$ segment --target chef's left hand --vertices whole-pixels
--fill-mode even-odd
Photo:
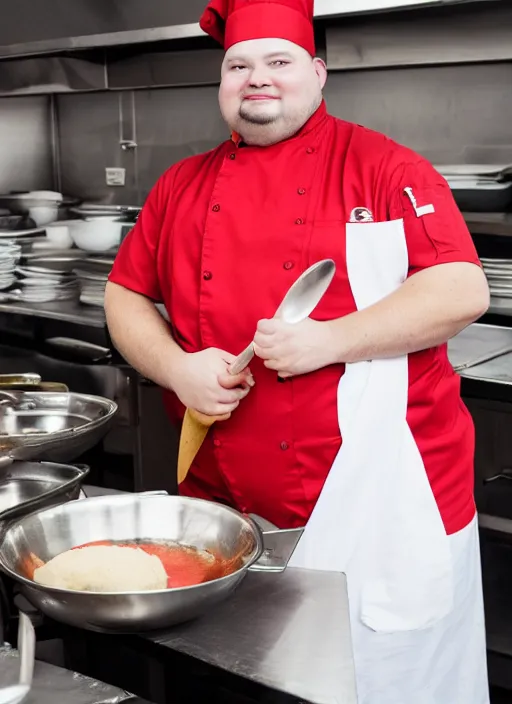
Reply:
[[[332,363],[332,353],[333,347],[332,332],[328,322],[315,321],[309,318],[299,323],[292,324],[286,323],[278,318],[259,320],[254,340],[255,354],[262,359],[267,368],[278,372],[279,377],[284,378],[309,373]]]

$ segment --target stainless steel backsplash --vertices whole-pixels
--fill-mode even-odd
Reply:
[[[52,153],[50,145],[51,139],[50,101],[47,96],[32,96],[28,97],[14,97],[0,100],[0,193],[12,190],[30,190],[50,187],[52,183]]]
[[[142,203],[158,176],[179,159],[209,149],[228,137],[229,131],[219,115],[216,79],[222,54],[217,50],[208,49],[167,52],[163,48],[144,51],[125,49],[104,54],[27,59],[11,65],[11,73],[0,73],[0,91],[53,92],[53,97],[38,95],[0,97],[0,190],[55,187],[86,199],[132,204]],[[442,18],[446,37],[447,21],[452,23],[451,37],[458,48],[443,56],[444,65],[427,65],[433,46],[439,45],[434,22],[430,30],[417,30],[419,43],[405,53],[398,37],[406,22],[411,23],[417,15],[352,18],[327,32],[327,58],[334,67],[348,68],[347,57],[361,56],[359,70],[332,70],[324,93],[331,114],[374,128],[411,147],[437,164],[456,162],[512,163],[512,62],[492,60],[495,41],[505,24],[503,12],[512,19],[512,10],[507,3],[489,3],[446,10]],[[477,63],[469,63],[468,34],[457,30],[460,12],[468,21],[468,12],[482,32]],[[104,180],[106,167],[126,168],[126,186],[109,188]],[[355,37],[349,51],[344,49],[349,36]],[[416,65],[397,66],[393,62],[407,61]],[[449,63],[458,55],[462,63]],[[379,36],[378,47],[370,38]],[[52,115],[57,129],[52,131]]]
[[[127,204],[137,204],[143,201],[159,176],[170,166],[185,157],[211,149],[230,135],[220,116],[217,101],[217,86],[199,87],[66,95],[58,96],[58,109],[60,168],[62,189],[67,193],[76,194],[88,199]],[[105,185],[105,167],[121,167],[126,169],[126,187],[109,187]],[[123,150],[120,145],[121,139],[135,141],[136,149]]]
[[[216,86],[197,86],[188,88],[158,89],[121,93],[73,94],[58,97],[62,187],[65,191],[90,198],[129,203],[142,201],[160,174],[180,159],[209,149],[228,137],[229,133],[219,114]],[[512,63],[408,68],[331,73],[324,93],[331,114],[382,132],[414,149],[436,163],[512,162]],[[135,135],[137,146],[133,152],[120,149],[119,102],[121,94],[127,106],[132,95],[135,109],[135,132],[125,123],[125,138]],[[105,185],[105,166],[124,166],[127,170],[127,187],[111,189]]]

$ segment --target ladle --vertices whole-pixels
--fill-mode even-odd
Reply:
[[[318,262],[307,269],[294,283],[287,292],[274,316],[290,324],[295,324],[307,318],[316,307],[327,290],[334,276],[336,268],[334,261],[329,258]],[[217,421],[229,419],[231,413],[219,416],[210,416],[187,407],[184,418],[180,438],[178,457],[178,484],[182,483],[186,477],[190,467],[205,438],[209,428]],[[254,357],[254,349],[252,341],[237,357],[229,367],[229,372],[234,375],[243,371]]]

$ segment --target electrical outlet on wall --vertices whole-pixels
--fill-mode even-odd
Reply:
[[[105,169],[106,183],[107,186],[125,186],[126,172],[126,168],[116,167],[108,167]]]

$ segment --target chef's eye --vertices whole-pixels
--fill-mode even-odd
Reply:
[[[242,70],[247,67],[241,65],[235,65],[231,67],[231,70],[236,71]]]
[[[277,60],[272,62],[271,61],[271,65],[280,67],[288,65],[289,62],[282,60]]]

